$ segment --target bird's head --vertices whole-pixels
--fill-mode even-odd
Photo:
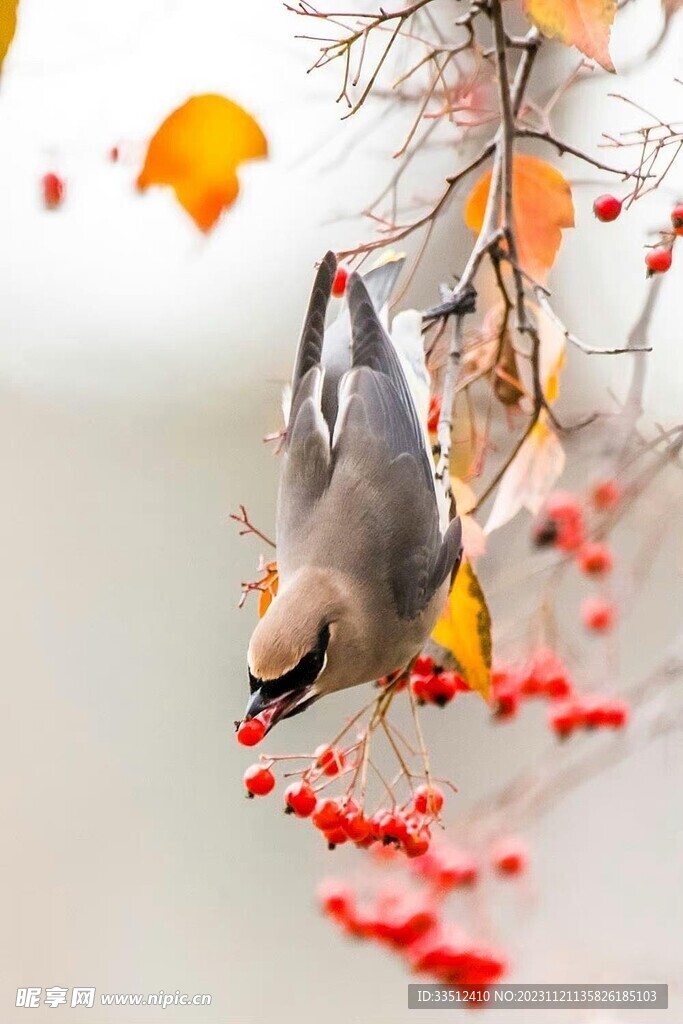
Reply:
[[[304,570],[295,577],[291,584],[280,591],[254,630],[248,650],[250,697],[245,714],[247,721],[259,714],[269,730],[278,721],[299,713],[328,691],[337,688],[331,666],[337,666],[340,629],[343,635],[346,613],[344,595],[323,570]]]

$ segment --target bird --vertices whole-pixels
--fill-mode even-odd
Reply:
[[[442,533],[431,452],[397,350],[390,339],[363,278],[356,271],[349,276],[346,292],[350,345],[341,343],[342,327],[325,332],[325,319],[336,269],[335,255],[328,252],[319,265],[300,337],[293,373],[277,503],[276,552],[279,577],[278,593],[252,633],[247,656],[250,692],[244,720],[259,716],[268,731],[279,721],[300,713],[325,695],[387,676],[406,667],[421,650],[438,619],[462,556],[462,530],[457,515]],[[339,356],[346,347],[349,360]]]

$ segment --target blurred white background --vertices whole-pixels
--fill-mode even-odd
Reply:
[[[311,45],[291,38],[303,28],[273,0],[254,5],[216,0],[122,0],[115,5],[76,0],[22,0],[19,32],[5,67],[0,94],[0,448],[5,497],[0,514],[4,595],[0,652],[3,679],[2,1020],[23,1019],[13,1002],[18,985],[94,985],[100,990],[210,992],[210,1009],[92,1011],[92,1021],[301,1022],[382,1024],[423,1017],[405,1010],[407,978],[395,961],[341,940],[313,908],[314,882],[332,863],[312,830],[283,817],[269,801],[245,803],[240,778],[250,758],[231,737],[246,697],[245,651],[255,609],[236,610],[239,582],[253,576],[260,546],[237,538],[227,514],[243,501],[266,531],[271,528],[277,464],[260,438],[279,425],[279,390],[291,361],[314,262],[327,249],[355,243],[367,228],[338,216],[358,211],[384,184],[402,124],[366,111],[367,121],[339,122],[329,78],[305,75]],[[666,780],[681,774],[680,738],[660,742],[562,803],[534,832],[534,884],[504,906],[518,980],[592,980],[616,969],[620,980],[670,980],[682,945],[681,818]],[[216,90],[243,104],[260,121],[271,143],[271,160],[242,169],[242,197],[211,236],[203,238],[167,189],[139,196],[132,186],[148,139],[163,118],[190,94]],[[640,307],[646,288],[638,239],[665,223],[672,195],[657,197],[607,228],[591,221],[594,185],[576,187],[577,231],[568,233],[554,284],[559,307],[582,337],[597,344],[620,343]],[[471,698],[429,726],[436,761],[456,779],[465,802],[495,786],[549,739],[532,715],[503,731],[480,729],[486,709]],[[654,323],[648,410],[659,419],[680,418],[683,365],[680,348],[680,277],[671,273]],[[618,86],[665,115],[682,108],[680,24],[648,71],[636,71]],[[614,83],[598,76],[571,96],[558,125],[590,147],[604,128],[627,120],[623,109],[605,96]],[[437,281],[452,278],[468,239],[455,206],[405,300],[422,306],[435,301]],[[351,693],[281,727],[274,739],[280,751],[310,747],[329,734],[358,698]],[[627,383],[625,364],[571,357],[566,388],[583,396],[578,404],[610,403],[605,387]],[[640,0],[615,34],[617,66],[657,33],[658,5]],[[653,595],[640,628],[656,647],[679,625],[680,612]],[[66,176],[68,193],[63,209],[46,214],[39,200],[39,178],[49,169]],[[419,192],[429,194],[453,163],[454,153],[438,149],[420,171]],[[117,143],[123,159],[112,166],[106,154]],[[75,1019],[75,1012],[60,1006],[59,1019]]]

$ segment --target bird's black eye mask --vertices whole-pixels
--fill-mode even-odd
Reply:
[[[293,669],[277,679],[262,682],[249,671],[250,692],[254,694],[257,690],[261,691],[262,696],[268,700],[272,700],[298,689],[311,685],[321,672],[325,662],[325,658],[330,636],[330,626],[326,624],[320,632],[315,648],[304,656]]]

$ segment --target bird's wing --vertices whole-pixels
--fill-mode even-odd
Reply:
[[[434,489],[432,466],[425,444],[424,431],[416,411],[415,404],[396,350],[380,322],[363,281],[357,274],[352,274],[347,288],[353,340],[352,363],[354,368],[366,367],[371,370],[375,379],[379,373],[390,382],[393,390],[389,392],[384,388],[383,420],[386,426],[387,436],[400,435],[403,439],[403,447],[396,453],[407,452],[414,457],[432,493]],[[370,414],[374,414],[371,401]]]
[[[321,410],[321,403],[324,374],[320,362],[323,344],[325,318],[337,261],[332,253],[328,253],[318,268],[299,344],[292,381],[292,393],[280,481],[276,527],[278,560],[281,568],[297,558],[297,554],[309,531],[310,518],[328,485],[330,477],[330,432]]]
[[[322,402],[323,412],[331,430],[333,430],[338,410],[338,390],[342,375],[351,368],[351,326],[348,303],[344,301],[338,316],[325,331],[322,360],[325,368]],[[371,301],[381,320],[386,323],[388,302],[405,261],[404,257],[397,257],[369,271],[363,278]]]
[[[460,548],[459,523],[450,528],[445,537],[441,537],[431,465],[424,444],[424,437],[397,354],[382,327],[360,278],[354,274],[349,283],[349,300],[353,337],[353,368],[344,376],[340,390],[340,409],[333,440],[331,492],[349,490],[349,481],[361,482],[354,499],[368,501],[368,514],[381,525],[375,536],[376,551],[363,553],[365,560],[374,555],[388,581],[399,616],[410,620],[422,612],[455,564]]]
[[[329,251],[322,261],[317,271],[303,326],[296,357],[292,380],[292,405],[288,419],[288,429],[293,423],[292,415],[299,384],[311,367],[320,365],[325,331],[325,318],[337,265],[335,255]]]

